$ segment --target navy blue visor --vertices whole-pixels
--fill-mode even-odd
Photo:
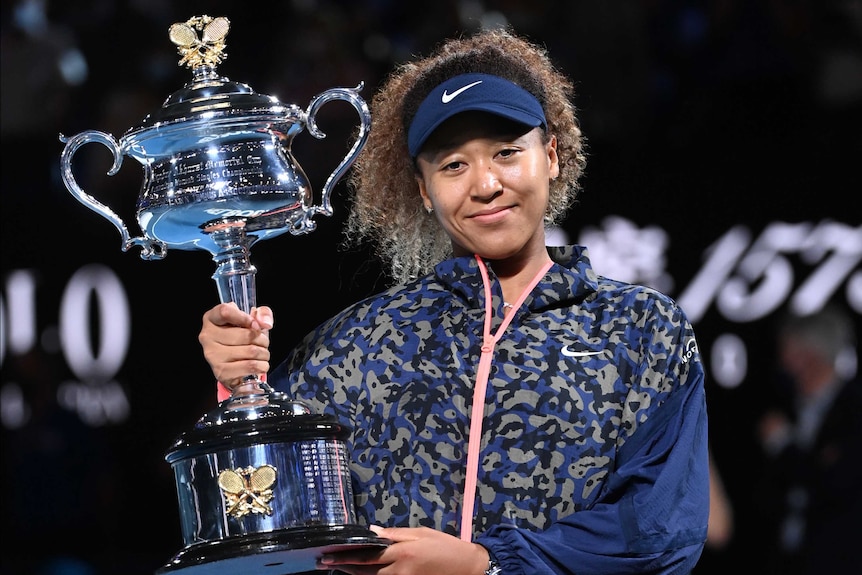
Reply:
[[[407,136],[409,153],[414,158],[418,155],[422,147],[437,127],[456,114],[467,111],[480,111],[487,112],[530,127],[547,126],[543,109],[537,99],[529,92],[508,80],[492,75],[471,73],[450,78],[433,89],[420,105],[410,125]]]

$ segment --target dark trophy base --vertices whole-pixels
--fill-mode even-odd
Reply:
[[[296,528],[273,532],[248,535],[190,545],[175,555],[168,564],[156,571],[156,575],[279,575],[316,571],[318,558],[324,554],[362,549],[381,550],[390,544],[389,540],[377,537],[370,531],[359,526],[346,525],[337,527],[325,526],[314,528]]]

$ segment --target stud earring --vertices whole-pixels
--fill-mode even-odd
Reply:
[[[433,211],[434,211],[432,206],[426,206],[426,212],[429,214],[433,213]]]

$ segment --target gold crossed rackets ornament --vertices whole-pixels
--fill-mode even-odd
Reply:
[[[256,468],[250,466],[233,470],[227,469],[220,472],[218,478],[218,483],[224,494],[226,509],[225,513],[236,518],[240,518],[251,513],[263,513],[267,515],[272,515],[272,509],[269,504],[273,497],[273,491],[270,489],[276,480],[277,471],[275,467],[266,464]]]
[[[218,64],[227,57],[224,40],[230,28],[230,21],[224,17],[213,18],[205,15],[192,17],[185,22],[172,24],[169,29],[170,40],[178,47],[178,52],[182,57],[178,64],[186,66],[193,69],[203,65],[214,66]]]

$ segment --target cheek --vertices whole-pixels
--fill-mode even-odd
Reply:
[[[517,163],[507,168],[503,177],[509,179],[513,182],[529,183],[530,182],[541,183],[550,179],[549,170],[550,166],[546,156],[539,154],[532,154],[528,160]]]
[[[445,212],[452,212],[461,204],[465,196],[469,194],[461,183],[455,180],[443,181],[439,179],[430,178],[425,181],[424,191],[430,199],[431,198],[438,211]]]
[[[543,210],[546,208],[549,201],[549,174],[547,162],[537,161],[526,165],[521,166],[509,173],[512,182],[519,182],[512,188],[523,190],[521,193],[538,209]]]

